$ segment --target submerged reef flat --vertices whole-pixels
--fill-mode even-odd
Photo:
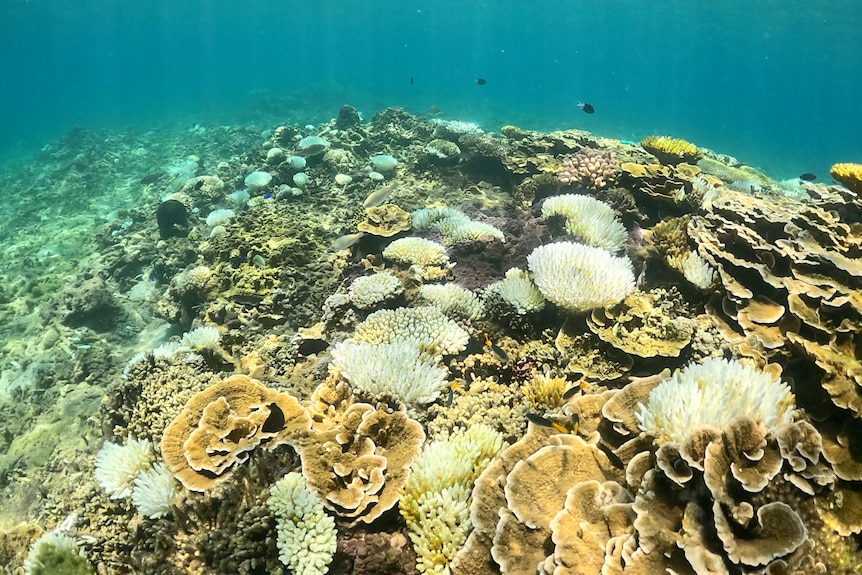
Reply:
[[[835,168],[847,187],[799,181],[778,182],[731,157],[659,134],[634,145],[576,130],[541,133],[505,125],[497,134],[467,122],[424,119],[392,107],[365,121],[346,105],[328,122],[313,126],[199,127],[184,132],[98,133],[77,129],[26,164],[0,173],[5,196],[0,301],[0,493],[0,574],[72,573],[109,575],[420,574],[851,574],[861,564],[862,512],[862,209],[854,164]]]

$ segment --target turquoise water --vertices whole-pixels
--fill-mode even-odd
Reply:
[[[614,0],[599,2],[550,0],[535,2],[301,1],[108,1],[6,0],[0,10],[0,74],[5,88],[0,93],[0,164],[31,152],[74,127],[151,129],[158,126],[290,119],[302,123],[329,119],[341,103],[352,103],[368,117],[382,107],[397,105],[418,113],[437,105],[443,117],[477,121],[490,130],[510,123],[544,130],[578,126],[600,135],[636,140],[650,133],[668,133],[737,157],[780,179],[814,171],[824,180],[829,164],[862,158],[862,115],[857,104],[862,82],[862,7],[854,0],[830,2],[777,1],[655,2]],[[577,101],[591,102],[598,111],[589,117],[576,108]]]

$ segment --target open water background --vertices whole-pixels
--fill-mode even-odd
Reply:
[[[197,123],[321,121],[334,116],[340,103],[352,103],[368,117],[384,106],[398,105],[417,113],[438,105],[442,117],[475,121],[490,130],[508,124],[546,130],[573,127],[633,141],[651,133],[667,133],[733,155],[780,179],[811,171],[828,182],[827,166],[837,161],[862,161],[862,4],[857,0],[716,0],[708,2],[685,0],[535,0],[531,1],[301,0],[3,0],[0,13],[0,166],[17,160],[79,125],[90,129],[191,127]],[[576,108],[578,100],[593,103],[597,112],[590,117]]]

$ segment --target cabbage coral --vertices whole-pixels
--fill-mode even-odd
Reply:
[[[581,312],[592,309],[610,306],[620,302],[636,288],[631,262],[625,257],[614,256],[604,249],[568,242],[560,242],[537,247],[528,257],[528,265],[536,285],[545,298],[566,311]]]
[[[623,225],[617,220],[613,211],[608,205],[589,196],[570,194],[548,197],[544,202],[542,208],[542,214],[545,219],[558,215],[564,217],[566,230],[576,239],[592,246],[603,248],[611,252],[617,252],[624,246],[627,239],[627,233]]]
[[[737,361],[711,358],[700,364],[693,364],[675,372],[672,377],[660,384],[651,391],[646,405],[639,404],[636,416],[641,430],[654,435],[658,444],[669,442],[682,443],[691,432],[698,427],[707,426],[720,430],[736,417],[747,416],[774,431],[778,427],[792,422],[792,413],[795,407],[795,399],[788,386],[778,378]]]

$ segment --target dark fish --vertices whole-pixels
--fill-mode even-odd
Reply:
[[[816,180],[816,175],[812,173],[803,173],[800,177],[801,180],[808,181],[812,181]]]
[[[409,82],[410,85],[413,85],[414,83],[414,78],[415,77],[411,76]]]
[[[508,355],[498,346],[494,343],[486,333],[485,338],[485,345],[500,361],[504,363],[508,363],[509,359]]]
[[[440,113],[441,109],[437,106],[433,106],[429,107],[427,112],[430,114],[435,115]]]
[[[485,79],[483,78],[477,78],[475,82],[476,82],[477,85],[484,85],[487,83]]]
[[[448,407],[452,405],[454,398],[454,391],[458,386],[457,382],[452,382],[449,387],[449,391],[448,392],[446,401],[444,403],[445,407]]]
[[[550,427],[561,433],[569,433],[570,431],[564,425],[535,413],[528,413],[526,416],[528,420],[535,425],[543,427]]]
[[[585,102],[580,102],[577,104],[579,108],[581,108],[585,113],[589,114],[593,114],[595,111],[594,107],[590,104]]]
[[[577,435],[577,434],[579,430],[580,420],[579,415],[576,413],[571,415],[572,428],[571,433],[575,435]]]
[[[583,389],[586,383],[585,381],[581,381],[565,391],[562,397],[565,400],[567,400],[574,396],[577,392]],[[579,379],[583,379],[583,375],[579,375]]]
[[[621,469],[625,469],[626,465],[624,463],[609,447],[601,443],[597,445],[601,451],[603,451],[610,461],[614,466]]]
[[[157,172],[146,175],[140,179],[140,183],[144,185],[148,185],[159,181],[166,176],[166,173],[162,171]]]

